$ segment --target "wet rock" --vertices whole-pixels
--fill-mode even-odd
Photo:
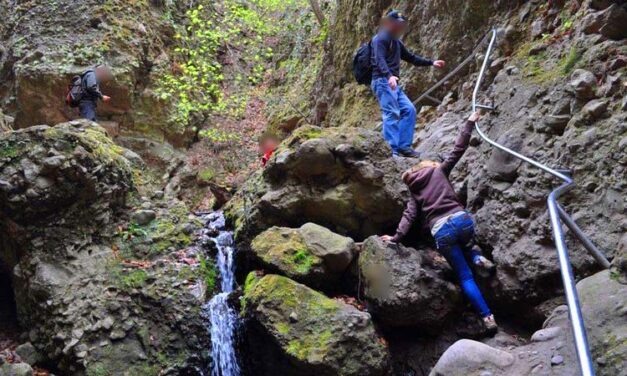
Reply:
[[[358,262],[365,298],[374,317],[382,324],[393,327],[419,327],[425,331],[434,330],[444,324],[449,315],[458,310],[461,304],[461,296],[459,288],[443,278],[448,266],[443,259],[436,261],[434,251],[407,248],[399,244],[385,243],[377,237],[370,237],[364,242]]]
[[[0,376],[33,376],[33,370],[29,364],[23,363],[18,363],[12,364],[6,363],[0,367]]]
[[[327,290],[336,287],[337,282],[352,260],[354,243],[350,238],[338,235],[321,226],[312,223],[308,223],[297,229],[276,227],[270,228],[256,237],[251,244],[252,254],[261,266],[289,277],[307,285]]]
[[[146,225],[155,220],[156,216],[156,212],[152,210],[148,210],[144,209],[145,210],[139,210],[135,212],[131,215],[131,220],[139,225]]]
[[[571,76],[571,80],[569,84],[571,88],[579,99],[591,99],[595,96],[596,84],[596,78],[593,73],[582,69],[576,69]]]
[[[340,301],[330,299],[318,292],[285,277],[274,275],[267,275],[259,280],[250,275],[247,281],[244,296],[244,313],[248,320],[247,336],[248,346],[257,350],[248,353],[246,360],[257,375],[320,375],[324,376],[345,375],[365,376],[386,375],[388,371],[388,351],[375,332],[370,315]],[[295,313],[298,319],[295,321],[289,318]]]

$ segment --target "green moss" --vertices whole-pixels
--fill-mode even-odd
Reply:
[[[19,155],[20,154],[19,149],[13,144],[7,143],[3,143],[1,144],[0,145],[0,159],[8,158],[10,159],[15,157]]]
[[[205,283],[207,291],[211,292],[215,291],[218,272],[217,268],[213,260],[209,258],[199,257],[200,263],[198,270],[200,276]]]
[[[203,182],[209,182],[213,180],[216,175],[215,171],[213,169],[209,168],[205,168],[198,173],[198,179]]]
[[[582,55],[577,49],[574,45],[570,50],[568,54],[560,60],[559,66],[563,75],[569,75],[574,69],[576,65],[580,60]]]
[[[574,69],[581,58],[581,54],[575,46],[571,47],[568,53],[566,54],[556,62],[552,60],[545,50],[535,55],[530,54],[531,49],[536,45],[530,43],[526,43],[520,47],[516,55],[517,60],[522,63],[524,76],[531,78],[532,81],[539,84],[549,84],[570,74]]]
[[[120,275],[119,283],[121,288],[125,289],[129,289],[140,288],[144,285],[148,276],[147,272],[142,269],[134,270],[127,274],[123,272]]]
[[[306,248],[302,248],[297,250],[291,257],[291,261],[294,263],[296,271],[301,274],[306,274],[310,271],[312,267],[316,262],[315,256],[310,253]]]
[[[278,333],[285,335],[289,333],[290,329],[290,324],[285,322],[280,322],[274,325]]]
[[[87,376],[112,376],[112,373],[106,368],[104,364],[100,363],[95,363],[95,364],[88,366],[86,372]]]
[[[292,277],[303,276],[309,274],[313,267],[322,266],[323,260],[310,252],[307,248],[300,234],[296,229],[289,229],[277,227],[273,227],[259,235],[252,242],[251,247],[256,255],[264,262],[279,269],[282,273]]]
[[[260,279],[257,274],[257,273],[253,271],[248,274],[245,280],[244,287],[244,294],[247,294],[254,286]]]
[[[288,343],[287,353],[301,360],[306,360],[311,357],[321,357],[329,351],[329,347],[333,334],[329,329],[319,332],[320,333],[315,332],[305,336],[305,337],[292,340]]]

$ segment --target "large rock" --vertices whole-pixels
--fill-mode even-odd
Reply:
[[[339,279],[353,259],[354,243],[352,239],[338,235],[321,226],[312,223],[308,223],[297,229],[273,227],[258,235],[251,243],[251,252],[257,264],[272,271],[285,275],[295,280],[315,288],[332,289],[337,285]]]
[[[492,375],[497,372],[502,373],[514,363],[515,358],[511,353],[496,349],[479,342],[464,339],[457,342],[454,345],[447,349],[431,372],[429,376],[448,376],[457,375],[476,376],[488,374]]]
[[[458,375],[480,376],[488,373],[495,376],[541,374],[539,375],[573,375],[579,373],[579,365],[575,350],[567,306],[558,306],[540,329],[533,334],[529,343],[524,345],[515,345],[499,343],[498,339],[488,340],[484,343],[466,340],[459,341],[446,350],[431,372],[431,376]],[[623,375],[627,357],[627,321],[624,314],[624,308],[627,292],[627,287],[613,279],[607,270],[581,280],[577,285],[583,315],[596,372],[600,375]]]
[[[155,260],[190,244],[190,236],[196,228],[190,224],[188,208],[171,206],[158,210],[159,215],[149,226],[125,225],[130,215],[127,210],[137,177],[141,177],[143,166],[135,154],[113,143],[102,128],[92,122],[76,121],[51,127],[37,126],[0,134],[0,263],[3,273],[8,273],[13,287],[18,320],[32,346],[17,348],[28,360],[50,365],[64,374],[156,374],[162,369],[180,370],[183,366],[204,367],[209,361],[202,352],[209,344],[208,334],[200,313],[202,303],[186,288],[182,290],[180,279],[196,279],[194,273],[182,273],[173,260]],[[137,258],[147,254],[155,261],[138,262]]]
[[[335,232],[358,239],[391,230],[402,213],[406,189],[399,176],[411,161],[400,162],[392,159],[389,147],[378,133],[362,129],[352,129],[304,127],[298,129],[289,139],[285,140],[270,161],[266,169],[250,178],[226,207],[226,213],[235,226],[237,241],[242,242],[253,237],[273,225],[295,227],[308,222],[317,223]]]
[[[442,326],[453,312],[459,311],[461,304],[461,293],[459,287],[444,278],[444,274],[450,270],[443,258],[435,258],[435,252],[430,250],[417,250],[390,243],[385,243],[377,237],[371,237],[364,242],[359,259],[359,268],[364,291],[364,296],[373,315],[379,323],[392,327],[403,327],[414,326],[431,332]]]
[[[364,376],[387,375],[388,369],[388,351],[384,343],[376,334],[370,315],[340,301],[330,299],[318,292],[284,277],[276,275],[267,275],[259,280],[251,273],[247,280],[244,297],[244,312],[248,322],[246,338],[248,351],[244,360],[255,375],[333,376],[354,375]]]

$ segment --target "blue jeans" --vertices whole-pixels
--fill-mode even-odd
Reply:
[[[383,124],[383,137],[389,144],[395,154],[403,150],[411,149],[413,141],[416,119],[416,108],[399,86],[395,91],[391,89],[386,78],[376,78],[372,80],[371,87],[377,98],[381,107]]]
[[[434,236],[438,250],[447,260],[456,273],[460,281],[462,289],[465,294],[482,317],[490,316],[491,312],[486,303],[473,277],[473,275],[468,263],[473,261],[479,254],[472,248],[475,231],[472,217],[468,213],[451,218]]]
[[[81,118],[88,119],[86,120],[96,121],[96,109],[97,105],[95,101],[89,100],[84,100],[79,103],[79,111]]]

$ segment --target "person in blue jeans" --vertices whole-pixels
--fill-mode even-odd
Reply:
[[[434,66],[442,69],[446,63],[442,60],[433,61],[411,53],[399,39],[405,33],[407,20],[405,16],[398,10],[390,10],[383,16],[381,30],[373,37],[371,46],[372,50],[371,60],[373,71],[371,87],[378,100],[382,112],[383,126],[383,136],[392,149],[393,156],[418,157],[419,155],[412,147],[414,133],[416,121],[416,108],[399,86],[400,68],[400,61],[404,60],[416,66]]]
[[[498,327],[493,316],[474,279],[470,264],[485,269],[493,269],[493,265],[488,259],[478,253],[473,247],[475,228],[473,219],[459,200],[449,180],[449,176],[453,168],[467,150],[474,125],[481,115],[476,111],[465,123],[455,142],[453,150],[442,163],[425,160],[403,173],[402,178],[409,189],[411,195],[394,236],[386,235],[381,237],[384,241],[399,242],[408,232],[418,216],[423,220],[424,230],[429,231],[435,240],[437,249],[446,259],[458,276],[463,292],[482,318],[487,329],[494,332]]]

